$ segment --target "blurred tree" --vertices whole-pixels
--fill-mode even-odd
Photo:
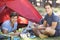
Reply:
[[[50,0],[51,1],[52,1],[52,6],[55,7],[56,7],[56,2],[57,0]],[[44,0],[41,1],[44,3],[42,3],[44,7],[45,2],[49,2],[49,0]]]
[[[37,1],[35,0],[29,0],[30,2],[36,6],[37,6]]]
[[[52,6],[55,7],[56,7],[56,1],[58,0],[52,0]]]
[[[33,3],[33,0],[28,0],[32,3]]]
[[[34,0],[34,5],[37,6],[37,2],[38,1]]]
[[[49,0],[45,0],[40,0],[40,6],[43,7],[45,3],[45,2],[49,2]],[[30,2],[36,6],[37,6],[37,0],[29,0]],[[57,0],[50,0],[51,1],[52,1],[52,6],[55,7],[56,7],[56,2]]]
[[[50,0],[45,0],[48,2]]]
[[[47,0],[42,0],[42,5],[44,8],[44,5],[46,1]]]

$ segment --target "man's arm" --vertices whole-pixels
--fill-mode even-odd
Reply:
[[[46,28],[45,30],[45,34],[46,33],[51,36],[54,35],[56,30],[55,29],[57,25],[57,22],[52,22],[52,25],[51,26]]]
[[[3,29],[2,32],[2,33],[7,34],[8,32],[8,31]]]
[[[55,16],[53,16],[53,18],[51,28],[54,29],[55,29],[59,21],[59,17]]]
[[[57,24],[57,22],[52,22],[52,24],[51,28],[54,29],[56,28]]]
[[[47,25],[47,21],[45,19],[43,25],[45,28]]]
[[[43,24],[38,26],[39,31],[41,29],[45,29],[47,24],[47,22],[48,21],[44,20]]]
[[[53,29],[54,31],[57,25],[57,22],[52,22],[52,24],[49,28],[48,26],[45,31],[49,31],[48,32],[51,30],[52,31]]]

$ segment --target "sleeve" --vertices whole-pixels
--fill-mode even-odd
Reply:
[[[58,16],[53,16],[53,22],[58,22],[59,20]]]
[[[42,23],[43,25],[44,19],[41,19],[39,23],[37,23],[41,25]]]
[[[4,22],[2,25],[2,30],[5,29],[3,30],[8,30],[8,26],[7,23]]]

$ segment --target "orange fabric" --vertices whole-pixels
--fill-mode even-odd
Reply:
[[[27,19],[20,16],[18,18],[18,23],[23,24],[28,24],[28,20]]]

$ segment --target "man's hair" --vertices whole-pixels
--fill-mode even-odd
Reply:
[[[18,16],[16,12],[11,12],[10,17],[13,17]]]
[[[45,3],[44,6],[45,9],[45,6],[50,5],[48,6],[52,7],[52,3],[51,5],[48,1],[48,3]]]

